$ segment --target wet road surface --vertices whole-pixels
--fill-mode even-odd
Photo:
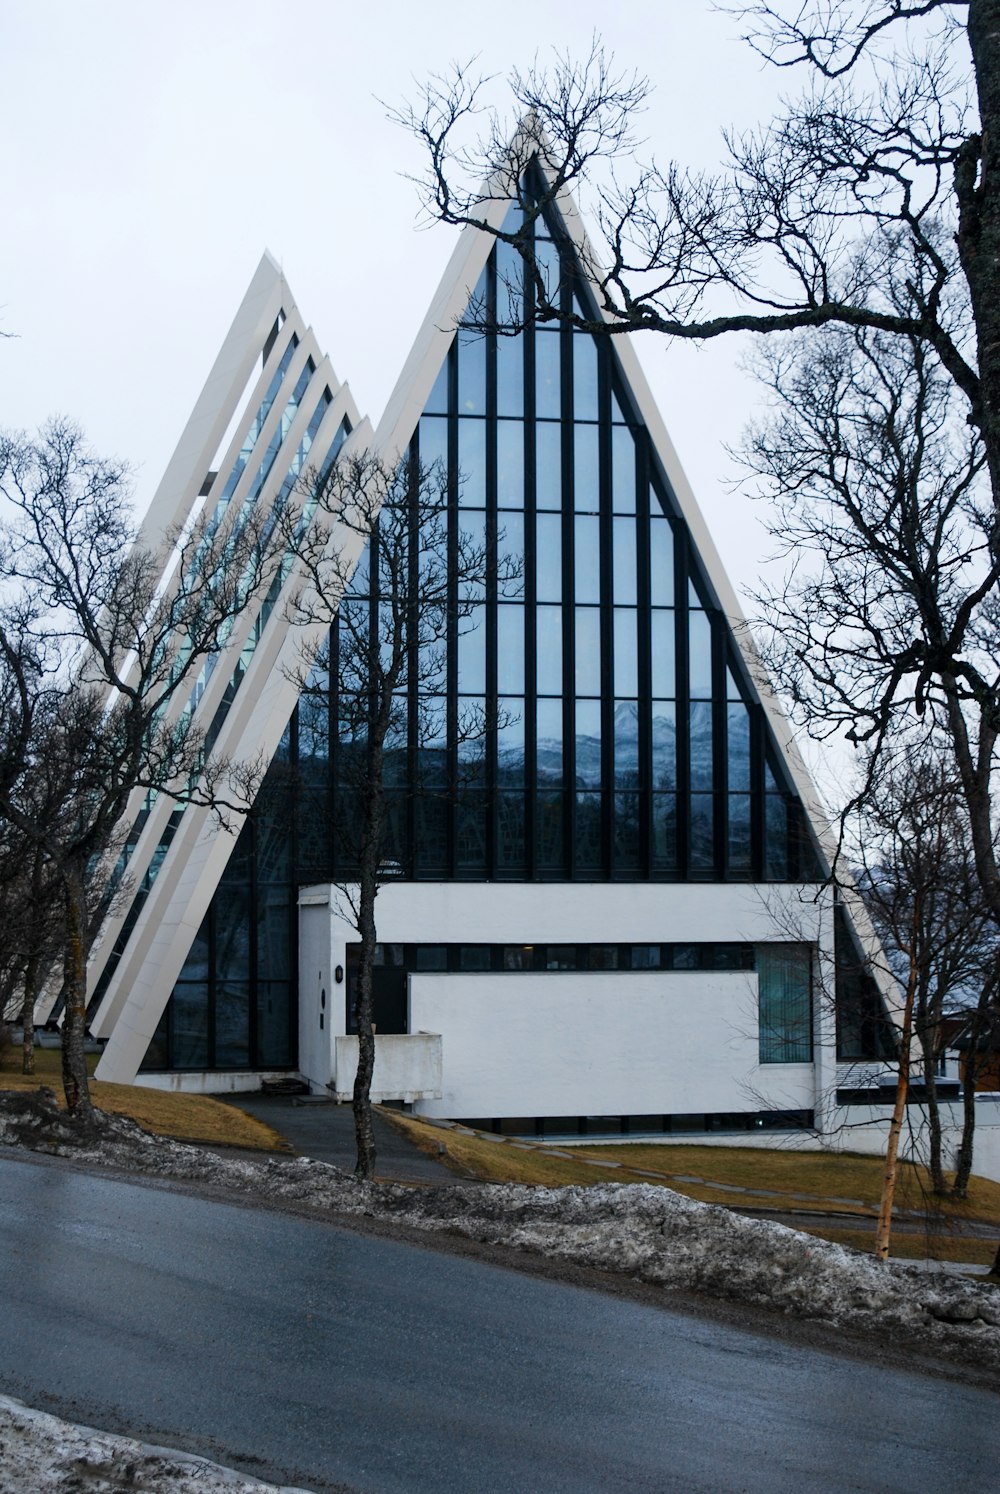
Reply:
[[[4,1309],[0,1317],[0,1381],[5,1392],[74,1420],[195,1451],[261,1476],[313,1488],[428,1494],[639,1491],[865,1491],[950,1494],[995,1487],[998,1399],[986,1391],[905,1373],[461,1258],[296,1218],[28,1162],[0,1160],[0,1255]]]

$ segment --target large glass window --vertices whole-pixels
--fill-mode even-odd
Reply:
[[[759,991],[759,1043],[761,1063],[806,1063],[812,1061],[811,947],[803,944],[758,945],[756,955]]]

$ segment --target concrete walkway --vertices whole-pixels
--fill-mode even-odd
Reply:
[[[356,1156],[353,1112],[349,1104],[307,1101],[296,1103],[292,1097],[251,1093],[220,1097],[267,1124],[286,1138],[299,1153],[312,1159],[330,1163],[349,1173],[354,1171]],[[376,1111],[373,1115],[376,1145],[376,1178],[384,1182],[457,1183],[463,1181],[442,1164],[422,1152]]]

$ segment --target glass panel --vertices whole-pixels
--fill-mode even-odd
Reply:
[[[564,869],[563,830],[565,807],[563,794],[559,792],[539,793],[536,803],[536,828],[538,864],[540,868],[551,871]]]
[[[576,761],[576,785],[583,787],[601,788],[602,779],[601,756],[601,709],[599,701],[577,701],[576,708],[575,745]]]
[[[447,945],[421,945],[415,951],[415,968],[416,972],[435,971],[446,971],[448,967],[448,957]]]
[[[220,1068],[233,1067],[245,1067],[249,1065],[249,985],[244,982],[219,981],[216,986],[215,1001],[215,1062]]]
[[[652,726],[651,739],[653,788],[657,790],[675,789],[676,785],[676,744],[675,711],[673,702],[654,701],[652,707]]]
[[[478,695],[484,693],[486,686],[485,657],[485,607],[475,606],[469,616],[459,621],[460,632],[458,642],[458,689],[460,693]]]
[[[497,688],[502,693],[518,695],[524,691],[524,608],[520,604],[501,604],[497,610]]]
[[[458,355],[458,413],[484,415],[486,411],[486,341],[483,334],[469,330],[461,330],[457,333]],[[477,287],[477,295],[482,294],[481,289]]]
[[[509,336],[499,335],[496,339],[496,394],[498,415],[518,417],[523,414],[523,381],[524,341],[522,336]],[[498,286],[498,295],[502,301],[503,294]]]
[[[482,796],[465,796],[459,801],[456,814],[456,856],[457,866],[464,871],[484,872],[486,868],[486,806]]]
[[[477,972],[490,971],[492,962],[490,946],[474,945],[461,945],[458,951],[458,966],[460,971]]]
[[[630,429],[620,426],[612,431],[612,506],[615,513],[634,514],[636,509],[635,441]]]
[[[713,786],[713,759],[712,706],[710,702],[693,702],[690,707],[690,767],[691,787],[696,790],[711,790]]]
[[[497,539],[498,559],[497,585],[501,597],[512,596],[522,597],[524,593],[524,518],[522,513],[510,511],[499,514]]]
[[[550,423],[539,423],[536,427],[536,505],[538,509],[556,510],[562,508],[561,474],[562,470],[561,447],[561,426]]]
[[[630,951],[630,968],[634,970],[652,970],[661,968],[661,945],[633,945]]]
[[[182,968],[179,979],[184,981],[207,980],[209,973],[210,948],[209,917],[207,914],[201,925]]]
[[[742,704],[729,703],[727,710],[728,786],[731,792],[750,792],[750,719],[748,709]]]
[[[555,695],[561,692],[563,683],[562,638],[562,608],[545,606],[537,608],[536,616],[537,634],[536,656],[537,690],[539,695]]]
[[[261,888],[258,893],[257,969],[259,978],[286,978],[291,967],[291,927],[287,883]]]
[[[370,568],[370,545],[366,543],[358,560],[347,587],[347,594],[366,598],[369,594]]]
[[[601,795],[597,793],[576,793],[576,853],[575,860],[578,868],[593,870],[601,868]]]
[[[674,794],[653,794],[652,799],[652,862],[656,868],[674,868],[677,864],[676,801]]]
[[[500,508],[522,508],[524,499],[524,465],[523,426],[520,422],[502,421],[497,424],[497,501]]]
[[[562,595],[562,519],[560,514],[539,513],[536,517],[536,576],[537,598],[539,602],[558,602]]]
[[[459,503],[466,507],[484,507],[486,500],[486,422],[479,420],[470,419],[458,421]]]
[[[692,867],[711,867],[714,863],[714,849],[713,830],[714,824],[713,799],[710,794],[692,793],[690,801],[691,826],[690,859]]]
[[[544,969],[551,971],[572,971],[578,969],[578,962],[577,949],[575,945],[552,945],[544,947]]]
[[[485,599],[486,514],[483,510],[469,509],[461,513],[459,527],[461,558],[457,580],[457,597],[463,601],[477,601]],[[442,595],[434,577],[427,577],[423,596],[428,597]],[[440,549],[436,546],[430,557],[432,564],[440,559]],[[436,630],[436,620],[427,619],[429,626],[426,631]],[[418,622],[418,629],[425,632]]]
[[[612,393],[611,398],[611,418],[614,423],[621,424],[625,423],[625,417],[623,413],[616,394]]]
[[[536,736],[536,778],[540,784],[560,785],[563,781],[563,706],[561,700],[538,700],[537,705]]]
[[[260,981],[257,991],[257,1043],[256,1066],[277,1067],[288,1065],[292,1062],[291,1001],[291,990],[289,981]]]
[[[443,873],[447,867],[447,821],[448,801],[442,796],[417,793],[414,798],[415,836],[415,860],[417,869],[425,873]]]
[[[525,802],[523,793],[499,793],[497,797],[497,857],[499,867],[509,870],[522,870],[525,860]]]
[[[734,676],[731,668],[726,668],[726,690],[727,700],[735,703],[743,701],[743,696],[738,684]]]
[[[597,426],[585,425],[575,425],[574,430],[574,507],[577,512],[597,513],[599,509],[600,488],[599,471],[599,434]]]
[[[728,796],[728,859],[730,868],[734,870],[749,870],[751,866],[751,803],[749,794],[732,795]]]
[[[621,788],[637,788],[639,781],[639,715],[636,701],[616,702],[614,718],[614,764],[615,786]]]
[[[674,568],[672,532],[667,518],[651,518],[649,526],[650,544],[650,597],[652,606],[672,606],[674,595]]]
[[[638,692],[637,625],[637,616],[634,608],[615,608],[613,617],[614,625],[614,685],[615,693],[622,696],[636,696]]]
[[[756,956],[759,991],[759,1054],[761,1063],[809,1063],[812,1059],[812,1015],[810,951],[808,945],[757,945]]]
[[[692,610],[689,614],[689,687],[691,698],[708,699],[712,693],[712,676],[711,623],[706,613]]]
[[[433,468],[445,474],[448,468],[448,425],[446,420],[426,416],[421,419],[419,426],[419,455],[422,466],[426,469]]]
[[[576,694],[580,696],[599,696],[601,687],[600,620],[599,608],[576,608],[575,614],[576,644],[575,672]]]
[[[171,1067],[182,1069],[208,1067],[208,991],[206,982],[184,983],[175,985],[170,1001]]]
[[[250,913],[250,886],[231,886],[224,881],[217,890],[214,902],[216,926],[215,970],[217,975],[232,980],[249,977]]]
[[[425,407],[425,413],[448,414],[449,359],[447,355],[443,362]]]
[[[460,787],[465,788],[482,786],[485,776],[486,740],[485,732],[486,708],[484,699],[462,698],[459,707],[457,754],[458,760],[457,771]]]
[[[557,302],[561,281],[561,267],[559,251],[556,245],[550,240],[541,236],[536,229],[536,239],[534,249],[536,267],[543,283],[545,299]]]
[[[618,792],[614,797],[614,864],[620,869],[634,869],[638,867],[640,854],[640,824],[641,800],[639,794]]]
[[[612,520],[613,540],[613,590],[615,604],[635,605],[637,597],[636,530],[634,519],[616,518]]]
[[[534,946],[503,946],[503,967],[505,971],[530,971],[534,969]]]
[[[789,845],[788,814],[785,797],[778,794],[766,794],[765,799],[765,859],[766,875],[773,879],[787,879],[789,874]]]
[[[598,603],[600,599],[600,538],[598,517],[577,515],[574,524],[574,546],[575,600],[579,603]]]
[[[561,339],[558,331],[538,328],[535,335],[535,360],[536,414],[538,418],[559,419],[561,415],[561,404],[560,353]]]
[[[675,646],[674,615],[673,611],[659,610],[651,613],[651,666],[652,694],[657,697],[673,697],[675,693]]]
[[[441,785],[447,782],[446,755],[447,743],[446,700],[443,695],[431,695],[421,694],[418,704],[417,721],[419,772],[420,782],[426,785]]]
[[[525,277],[524,261],[519,251],[509,244],[498,241],[493,252],[496,271],[496,310],[497,320],[500,325],[518,326],[522,321]],[[507,227],[513,213],[519,211],[513,206],[504,225],[505,231],[516,232],[520,220],[512,227]],[[519,338],[506,338],[505,341],[519,343]]]
[[[500,698],[498,705],[497,746],[497,777],[499,786],[510,786],[524,783],[525,746],[524,700],[517,697]]]
[[[596,421],[598,417],[598,369],[597,346],[591,335],[578,333],[572,336],[574,393],[574,419],[579,420]]]

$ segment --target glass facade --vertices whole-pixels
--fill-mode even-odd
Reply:
[[[385,864],[406,878],[529,881],[809,880],[821,875],[802,812],[721,607],[708,581],[619,365],[613,341],[531,322],[512,336],[504,321],[520,309],[520,260],[498,244],[473,294],[476,324],[459,328],[412,438],[411,457],[442,474],[446,483],[450,622],[432,656],[413,661],[400,685],[386,767],[390,792]],[[338,624],[334,624],[328,672],[318,671],[299,701],[280,762],[275,763],[182,973],[147,1060],[147,1067],[276,1067],[295,1065],[295,888],[311,881],[349,880],[354,870],[349,829],[358,813],[349,767],[358,746],[356,713],[339,709],[336,684]],[[590,305],[571,250],[554,223],[535,247],[567,307]],[[378,623],[378,567],[364,556],[343,605]],[[482,585],[464,578],[456,559],[464,545],[480,546],[488,559]],[[421,554],[421,506],[414,500],[410,521],[413,556]],[[648,968],[659,968],[665,946],[648,946]]]

